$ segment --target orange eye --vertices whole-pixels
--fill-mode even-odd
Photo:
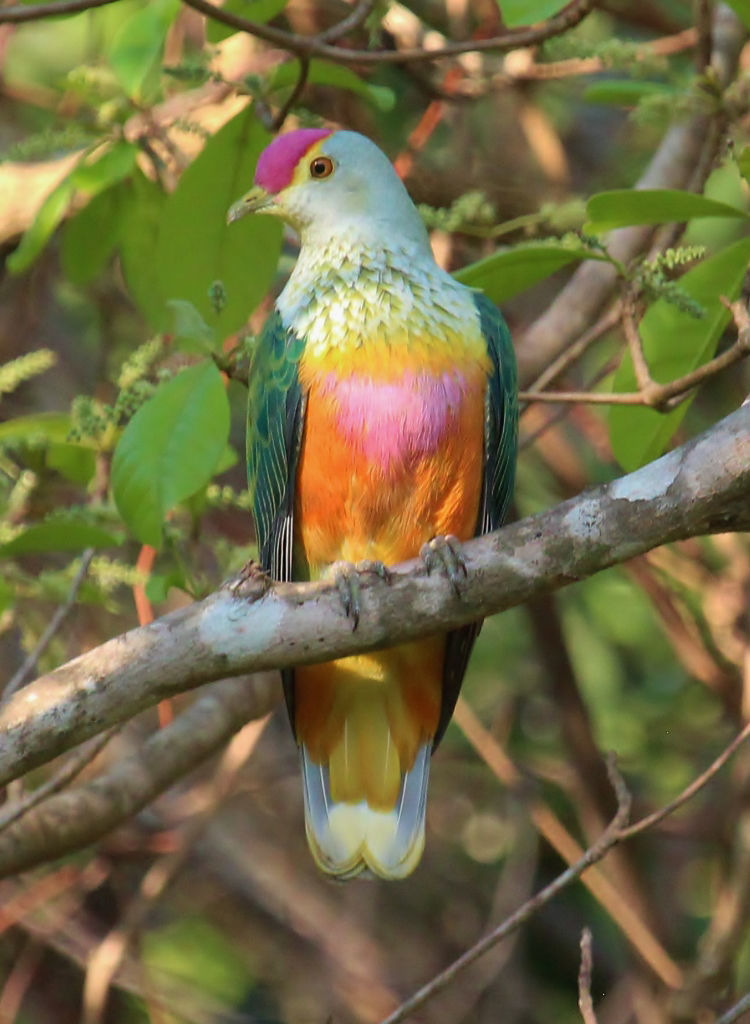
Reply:
[[[311,177],[318,180],[327,178],[333,173],[334,167],[332,160],[324,156],[318,156],[311,161],[310,166],[310,171]]]

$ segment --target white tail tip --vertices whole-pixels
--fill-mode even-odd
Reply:
[[[323,871],[343,880],[367,871],[384,879],[401,879],[411,873],[419,862],[424,846],[424,827],[431,744],[426,742],[419,749],[411,769],[402,776],[398,799],[391,811],[374,810],[364,801],[353,803],[336,802],[332,799],[328,767],[311,761],[303,744],[301,751],[303,776],[306,830],[310,847],[316,862]]]

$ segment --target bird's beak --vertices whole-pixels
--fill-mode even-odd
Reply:
[[[274,196],[261,186],[256,185],[240,199],[232,205],[227,214],[227,223],[230,224],[250,213],[262,212],[271,208],[275,205]]]

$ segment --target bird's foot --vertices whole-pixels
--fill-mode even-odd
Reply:
[[[347,561],[338,561],[331,564],[328,569],[326,574],[332,578],[336,585],[339,597],[345,614],[352,622],[352,631],[356,630],[358,625],[361,611],[361,589],[360,574],[367,573],[374,574],[389,584],[391,580],[391,573],[382,562],[370,560],[364,560],[354,564]]]
[[[269,574],[257,561],[249,560],[234,577],[227,581],[227,585],[232,593],[238,596],[248,593],[268,589],[272,582]]]
[[[455,536],[449,534],[444,536],[437,536],[423,545],[420,551],[420,556],[429,574],[434,570],[442,571],[448,578],[457,596],[461,596],[461,584],[468,574],[466,562],[461,543]]]

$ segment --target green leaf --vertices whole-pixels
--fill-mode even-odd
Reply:
[[[271,139],[250,106],[233,118],[207,142],[203,150],[182,176],[176,190],[168,198],[163,209],[155,251],[152,237],[148,271],[158,278],[163,301],[161,315],[154,325],[157,329],[168,329],[171,317],[165,303],[171,299],[183,299],[192,303],[209,326],[222,338],[240,328],[271,285],[280,253],[281,226],[277,220],[264,216],[250,216],[228,227],[227,212],[231,204],[249,188],[258,157]],[[226,302],[218,315],[212,307],[208,291],[215,281],[221,281],[226,293]]]
[[[43,523],[29,527],[5,544],[0,545],[0,558],[16,557],[20,555],[37,554],[52,552],[67,552],[80,551],[88,547],[100,548],[116,546],[121,542],[116,536],[86,522],[61,519]]]
[[[265,23],[278,15],[284,8],[289,0],[223,0],[222,9],[257,23]],[[236,30],[213,19],[207,19],[206,28],[206,37],[209,43],[217,43],[233,34]]]
[[[52,191],[43,202],[34,220],[23,236],[19,245],[6,261],[7,268],[15,274],[25,271],[35,260],[67,213],[75,191],[83,191],[93,196],[130,174],[135,166],[137,147],[125,141],[119,141],[112,145],[101,155],[90,161],[85,154],[79,163]]]
[[[502,250],[463,268],[454,276],[465,285],[480,289],[495,302],[499,303],[518,293],[523,291],[571,263],[587,259],[607,260],[606,256],[589,250],[583,247],[575,248],[561,244],[523,244]]]
[[[559,12],[566,4],[567,0],[525,0],[499,0],[499,5],[505,25],[509,28],[534,24],[544,20]]]
[[[41,414],[19,417],[0,423],[0,444],[17,442],[30,443],[35,443],[40,440],[46,442],[64,442],[69,434],[71,427],[70,415],[59,413],[39,413]]]
[[[584,90],[582,98],[587,102],[618,106],[631,107],[635,106],[645,97],[655,95],[677,95],[674,88],[664,83],[627,79],[623,80],[606,80],[595,82]]]
[[[101,272],[118,244],[126,217],[130,213],[129,192],[124,186],[115,186],[97,195],[77,214],[66,222],[63,230],[61,250],[61,260],[63,271],[70,281],[78,286],[88,284]]]
[[[310,64],[307,80],[308,84],[329,85],[356,93],[364,98],[379,110],[385,112],[392,110],[395,105],[396,98],[393,90],[384,86],[371,85],[346,67],[321,60],[312,60]],[[292,60],[277,66],[270,78],[268,85],[270,91],[294,86],[298,80],[300,68],[299,60]]]
[[[173,587],[186,591],[186,583],[185,574],[178,567],[174,567],[166,573],[152,573],[147,580],[145,588],[148,599],[155,604],[160,604],[167,600],[169,590]]]
[[[688,223],[680,243],[682,245],[701,245],[707,247],[710,256],[747,234],[747,225],[745,221],[734,218],[722,217],[703,217],[695,219]],[[746,188],[735,160],[729,158],[713,170],[706,181],[702,194],[710,199],[743,209],[747,208]]]
[[[123,518],[138,540],[156,547],[160,546],[163,521],[169,510],[201,488],[211,477],[227,443],[230,420],[229,405],[220,373],[212,363],[206,361],[185,370],[176,377],[160,385],[153,397],[138,411],[125,429],[115,451],[111,476],[114,499]]]
[[[122,26],[113,41],[109,51],[109,60],[116,77],[127,95],[139,103],[153,95],[158,85],[161,64],[166,34],[179,8],[178,0],[152,0],[146,7],[132,14]]]
[[[680,277],[680,285],[708,311],[704,318],[696,319],[663,300],[659,300],[649,307],[640,325],[644,351],[652,377],[660,383],[667,383],[693,370],[711,358],[730,315],[718,299],[722,294],[733,301],[739,294],[750,257],[750,238],[743,238]],[[609,413],[610,435],[613,452],[624,469],[630,471],[660,456],[683,419],[690,403],[688,399],[666,415],[644,407],[613,406]],[[638,390],[630,354],[626,353],[614,379],[613,391],[627,392]]]
[[[92,448],[81,444],[56,442],[50,445],[46,453],[46,463],[48,467],[58,472],[67,479],[77,484],[86,485],[94,475],[96,463],[96,454]]]
[[[172,311],[174,316],[173,332],[177,343],[183,350],[205,354],[210,352],[214,349],[216,342],[215,332],[209,327],[194,305],[186,300],[170,299],[167,304]]]
[[[71,176],[67,176],[51,191],[40,207],[34,220],[24,234],[17,248],[7,257],[6,266],[12,274],[20,274],[32,265],[66,214],[75,189]]]
[[[121,229],[120,248],[123,272],[126,283],[134,301],[150,324],[160,331],[168,328],[168,318],[155,255],[155,247],[167,198],[162,189],[137,170],[126,186],[128,193],[128,215]]]
[[[76,166],[71,175],[71,179],[76,189],[92,197],[131,175],[135,167],[138,154],[138,147],[128,141],[120,140],[109,146],[103,153],[98,149],[91,160],[87,156]]]
[[[750,0],[727,0],[728,3],[732,8],[743,23],[745,27],[750,30]]]
[[[748,219],[748,214],[743,209],[696,194],[683,191],[666,189],[640,190],[623,189],[603,192],[591,197],[587,204],[587,215],[590,221],[583,227],[587,234],[599,234],[615,228],[631,225],[641,225],[685,221],[695,217],[731,217]]]

